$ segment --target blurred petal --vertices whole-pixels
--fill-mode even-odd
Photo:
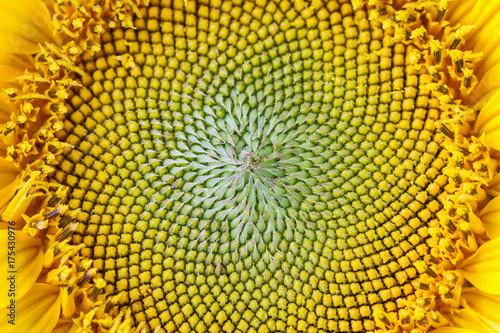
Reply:
[[[0,316],[4,319],[0,323],[0,329],[2,333],[29,333],[33,332],[42,333],[51,333],[58,321],[60,313],[60,306],[59,287],[43,283],[36,283],[33,287],[26,295],[15,303],[16,307],[15,321],[15,325],[8,324],[10,319],[9,312],[7,308],[0,309]]]
[[[485,243],[479,247],[475,254],[465,260],[459,265],[459,269],[463,274],[466,279],[479,289],[489,294],[500,295],[500,238],[496,238]]]
[[[473,330],[463,328],[451,327],[442,327],[435,330],[429,332],[431,333],[480,333],[480,332]]]
[[[15,191],[20,182],[20,178],[22,173],[21,169],[16,167],[6,160],[0,157],[0,209],[5,206],[15,193]]]
[[[473,104],[474,108],[478,110],[482,108],[493,95],[499,90],[500,86],[500,63],[498,63],[493,66],[489,68],[483,76],[479,78],[479,82],[472,92],[467,98],[467,104]]]
[[[448,319],[449,319],[453,326],[467,330],[466,332],[470,331],[480,333],[499,333],[495,330],[493,330],[485,325],[472,310],[468,309],[460,309],[462,310],[455,311],[453,315],[450,315]],[[457,331],[456,333],[461,333],[463,332]],[[450,332],[451,333],[455,333],[454,331]],[[436,333],[442,333],[441,331]]]
[[[22,55],[0,52],[0,71],[2,74],[1,80],[8,82],[14,81],[20,76],[24,74],[26,69],[33,70],[34,66],[28,57]]]
[[[498,317],[500,313],[500,296],[487,294],[475,288],[468,288],[463,290],[462,297],[466,303],[466,308],[467,308],[475,312],[478,317],[488,326],[489,326],[497,332],[500,332],[500,323],[498,323]]]
[[[51,41],[53,28],[51,20],[50,14],[44,2],[39,0],[26,0],[21,3],[14,1],[2,1],[2,11],[0,14],[0,50],[10,53],[19,54],[30,54],[41,51],[38,44],[47,41]]]
[[[491,196],[494,197],[499,196],[500,194],[500,173],[497,173],[489,183],[487,188],[485,188],[486,193]]]
[[[481,110],[475,124],[474,129],[477,133],[486,133],[486,142],[492,147],[500,151],[500,114],[499,110],[500,104],[500,91],[495,93],[489,101],[485,105]]]
[[[3,244],[0,248],[0,270],[2,276],[0,279],[0,291],[2,295],[8,295],[11,284],[11,281],[6,279],[12,274],[8,272],[15,271],[15,280],[18,282],[15,288],[15,295],[16,299],[22,298],[35,283],[39,276],[43,265],[43,258],[42,243],[40,239],[30,237],[21,231],[4,229],[0,231],[0,244]],[[9,297],[2,297],[0,300],[0,308],[4,308],[9,304]],[[10,248],[9,240],[13,242],[14,247]],[[9,263],[13,263],[13,267],[9,266]]]
[[[496,197],[487,204],[478,216],[481,220],[484,228],[489,237],[492,239],[500,236],[500,197]]]

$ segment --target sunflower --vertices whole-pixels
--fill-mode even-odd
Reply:
[[[1,331],[8,332],[407,332],[463,333],[500,332],[500,172],[500,128],[499,33],[500,3],[493,1],[325,0],[321,1],[163,0],[26,0],[21,3],[2,1],[0,27],[0,203]]]

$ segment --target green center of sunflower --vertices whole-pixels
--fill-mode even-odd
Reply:
[[[83,87],[70,98],[69,114],[60,138],[75,147],[64,158],[56,177],[70,188],[69,207],[81,210],[73,242],[87,245],[82,254],[93,259],[98,272],[107,282],[106,293],[123,295],[119,306],[132,309],[137,322],[146,321],[150,329],[161,326],[167,331],[274,331],[315,328],[331,331],[358,331],[374,329],[373,311],[397,312],[405,301],[412,301],[418,272],[412,263],[428,253],[426,222],[434,218],[441,181],[439,171],[443,165],[434,136],[434,121],[438,119],[437,101],[431,99],[419,76],[405,67],[405,47],[401,44],[391,45],[391,38],[378,25],[369,23],[363,10],[353,12],[347,1],[332,1],[310,7],[300,3],[261,1],[188,4],[153,1],[134,22],[136,29],[114,29],[102,35],[103,49],[94,58],[84,57],[79,66],[90,75],[81,79]]]

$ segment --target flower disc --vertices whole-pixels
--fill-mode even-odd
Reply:
[[[120,295],[120,307],[132,309],[136,322],[146,321],[150,329],[160,326],[167,331],[274,331],[315,328],[332,331],[374,331],[376,312],[393,313],[415,300],[415,284],[419,271],[414,263],[429,257],[427,223],[440,207],[436,199],[447,179],[439,172],[444,165],[439,146],[442,134],[436,134],[434,123],[439,119],[438,100],[430,97],[426,79],[407,65],[410,50],[403,44],[392,44],[392,36],[367,18],[364,10],[353,11],[348,1],[306,4],[283,1],[237,1],[188,3],[152,0],[149,7],[140,7],[133,29],[118,27],[102,34],[102,50],[93,57],[84,56],[78,66],[88,74],[80,80],[82,87],[69,97],[69,114],[58,138],[74,146],[63,159],[55,178],[70,187],[69,209],[81,209],[73,244],[85,243],[82,254],[90,259],[106,283],[105,292]]]

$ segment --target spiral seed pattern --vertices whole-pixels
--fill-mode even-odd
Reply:
[[[375,329],[373,311],[395,312],[413,298],[415,277],[419,274],[413,263],[428,253],[426,224],[440,207],[437,198],[447,180],[439,173],[444,164],[434,123],[439,118],[438,101],[430,97],[424,81],[414,70],[406,68],[408,51],[403,44],[393,44],[390,36],[378,25],[369,21],[364,10],[353,11],[348,1],[313,3],[281,1],[219,1],[177,2],[153,0],[148,8],[142,7],[134,29],[116,28],[103,35],[103,49],[93,57],[85,56],[79,66],[91,75],[81,78],[82,87],[70,97],[70,113],[59,136],[74,147],[63,158],[56,178],[70,188],[69,207],[82,210],[77,217],[80,223],[72,242],[86,244],[83,254],[91,259],[106,283],[106,293],[121,295],[120,306],[132,309],[136,322],[147,321],[146,328],[174,332],[257,332],[284,331],[356,332]]]

